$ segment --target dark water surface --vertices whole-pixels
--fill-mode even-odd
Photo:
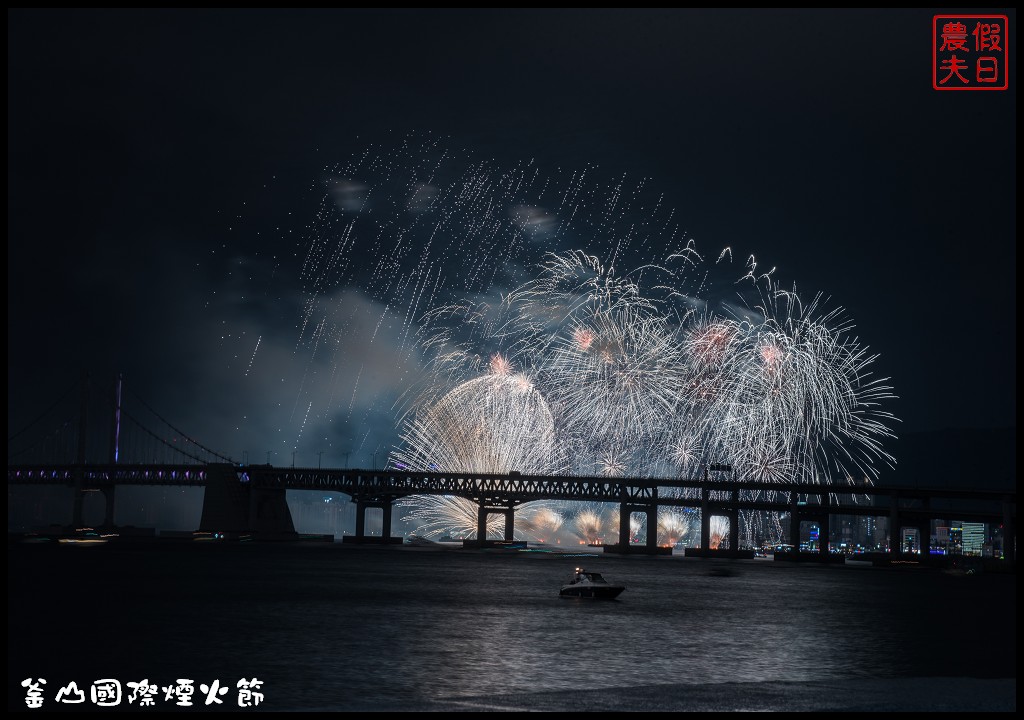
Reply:
[[[599,556],[580,558],[541,553],[350,547],[324,544],[111,544],[90,547],[10,545],[8,552],[8,707],[25,710],[22,678],[46,677],[49,708],[57,689],[73,680],[86,689],[99,677],[170,684],[177,677],[232,685],[224,709],[236,709],[234,683],[241,677],[263,680],[264,709],[477,709],[481,707],[551,709],[594,708],[639,709],[1015,709],[1016,575],[952,575],[929,569],[875,569],[749,561]],[[618,601],[560,600],[558,587],[577,563],[628,585]]]

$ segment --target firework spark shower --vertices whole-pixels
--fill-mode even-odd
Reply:
[[[595,167],[545,171],[533,160],[506,167],[451,150],[435,136],[411,134],[394,148],[370,147],[325,170],[319,207],[303,238],[303,302],[295,355],[331,379],[329,387],[305,382],[292,400],[318,434],[356,436],[356,454],[373,446],[395,466],[423,470],[547,473],[657,477],[697,476],[709,463],[728,463],[740,477],[762,481],[863,482],[894,462],[883,442],[893,436],[892,387],[872,371],[876,358],[860,340],[842,308],[820,293],[805,298],[774,269],[763,269],[751,254],[735,261],[733,248],[703,252],[667,199],[638,178],[608,176]],[[376,370],[354,357],[373,344],[388,345],[397,381],[360,387],[360,379]],[[249,366],[258,366],[259,355],[252,350]],[[350,302],[355,287],[363,301]]]

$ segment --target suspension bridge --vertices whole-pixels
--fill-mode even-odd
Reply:
[[[504,515],[504,541],[512,541],[515,510],[523,504],[540,500],[588,501],[619,504],[619,543],[609,549],[625,552],[659,553],[653,530],[640,545],[630,543],[630,519],[636,512],[644,515],[648,528],[657,528],[659,507],[685,507],[701,512],[701,552],[710,553],[711,517],[727,517],[731,539],[741,537],[742,511],[763,511],[789,515],[789,544],[799,548],[801,523],[814,522],[820,527],[820,556],[828,557],[831,521],[837,515],[882,517],[888,520],[890,550],[899,553],[901,533],[908,528],[917,529],[921,555],[928,556],[932,522],[952,519],[1002,525],[1004,557],[1012,562],[1015,554],[1016,493],[1004,491],[838,484],[820,485],[775,482],[770,486],[736,477],[727,465],[708,466],[701,477],[690,479],[554,476],[321,468],[301,468],[239,463],[190,436],[135,394],[126,390],[119,376],[97,409],[88,378],[83,377],[33,420],[8,439],[8,485],[61,485],[73,489],[72,524],[81,528],[83,499],[87,493],[102,492],[105,502],[103,527],[113,528],[116,492],[118,486],[202,486],[204,497],[199,531],[273,538],[297,536],[285,496],[288,490],[336,491],[350,496],[356,508],[356,533],[344,539],[353,542],[402,542],[391,536],[394,504],[400,499],[417,495],[443,495],[467,498],[478,507],[477,539],[486,539],[489,516]],[[370,508],[381,509],[382,531],[378,537],[367,534],[365,516]],[[107,434],[90,432],[90,417],[106,417]]]

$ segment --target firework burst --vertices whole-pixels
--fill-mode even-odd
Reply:
[[[691,532],[691,523],[687,514],[672,510],[659,512],[658,521],[658,530],[657,541],[659,545],[672,546],[686,541]]]
[[[601,514],[593,510],[582,510],[577,514],[573,520],[574,533],[588,544],[598,544],[603,542],[603,534],[605,523]]]
[[[490,414],[510,418],[514,426],[538,427],[522,421],[526,415],[543,418],[543,433],[506,431],[497,445],[505,456],[543,457],[537,464],[563,472],[589,472],[607,477],[697,475],[711,463],[730,463],[738,477],[763,482],[766,490],[744,491],[746,499],[775,499],[771,484],[796,480],[808,484],[877,476],[875,461],[891,462],[880,443],[894,418],[881,407],[891,396],[891,387],[871,377],[872,356],[853,338],[840,310],[821,312],[821,297],[804,306],[794,292],[780,291],[767,275],[747,274],[758,292],[757,301],[743,309],[730,308],[728,313],[666,311],[667,299],[646,299],[635,281],[615,277],[588,255],[576,253],[548,259],[539,277],[508,296],[486,325],[491,338],[501,337],[514,361],[499,353],[491,354],[485,377],[465,382],[409,425],[405,438],[410,447],[452,447],[447,454],[467,469],[499,468],[488,435],[461,432],[460,428],[484,426],[475,393],[508,395],[510,382],[533,399],[528,410]],[[776,513],[743,512],[738,544],[747,546],[779,541],[783,531]],[[438,363],[450,368],[475,356],[467,347],[441,356]],[[532,368],[530,378],[513,372],[516,361]],[[540,454],[534,452],[537,437],[543,438]]]
[[[763,498],[780,480],[813,484],[875,479],[893,460],[884,447],[896,420],[885,408],[894,395],[886,379],[872,375],[876,357],[860,342],[841,308],[828,309],[821,295],[806,302],[750,259],[740,273],[728,269],[734,257],[729,247],[705,260],[682,229],[675,211],[641,181],[600,180],[591,168],[545,173],[532,161],[505,168],[451,151],[435,136],[411,134],[392,150],[372,147],[324,170],[324,193],[315,220],[305,229],[300,276],[303,303],[294,355],[306,354],[295,399],[294,445],[301,439],[305,421],[341,424],[323,437],[352,437],[354,455],[393,445],[391,465],[426,471],[662,477],[699,476],[710,463],[729,463],[739,478],[764,483]],[[449,498],[432,509],[410,506],[413,521],[429,523],[449,515],[450,529],[476,526],[475,514]],[[743,512],[741,545],[782,536],[777,516]],[[386,382],[362,353],[385,342],[398,370]],[[272,345],[263,339],[237,351],[249,359],[245,374],[258,373]],[[370,429],[388,425],[399,434],[372,438]],[[304,379],[331,377],[325,392]],[[566,514],[566,529],[579,519]],[[618,521],[613,513],[602,533]]]
[[[565,521],[564,515],[548,503],[541,502],[525,507],[523,512],[517,513],[515,521],[516,529],[531,539],[540,542],[549,542],[557,536]]]
[[[529,379],[520,374],[509,374],[507,366],[499,363],[501,370],[461,384],[435,404],[427,408],[408,422],[403,432],[404,448],[393,455],[393,463],[414,470],[451,472],[506,473],[514,471],[530,474],[549,474],[554,466],[555,448],[554,421],[545,401]]]
[[[461,497],[424,495],[407,498],[400,501],[399,506],[405,510],[404,519],[416,525],[418,535],[429,538],[445,535],[457,538],[473,538],[477,536],[478,508],[476,503]],[[504,516],[492,515],[487,518],[487,535],[493,537],[502,537],[504,530]]]

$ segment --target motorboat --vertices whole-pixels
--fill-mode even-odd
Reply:
[[[573,576],[560,590],[560,597],[603,599],[614,599],[625,590],[625,585],[610,583],[600,573],[587,571],[582,568],[576,568]]]

